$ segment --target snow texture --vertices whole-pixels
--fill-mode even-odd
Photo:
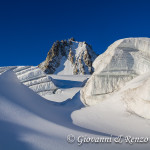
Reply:
[[[72,114],[73,123],[79,126],[89,128],[87,129],[92,129],[96,131],[108,133],[114,135],[125,135],[149,137],[150,135],[149,131],[150,127],[150,102],[149,104],[150,98],[150,72],[139,76],[130,81],[126,83],[127,84],[118,91],[112,94],[111,97],[105,98],[104,100],[97,104],[93,106],[83,108],[80,110],[74,111]]]
[[[122,133],[126,133],[127,126],[120,127],[120,122],[123,124],[128,121],[133,123],[133,121],[127,117],[121,117],[125,115],[118,112],[119,118],[115,116],[115,111],[112,114],[113,109],[103,109],[107,107],[103,107],[101,110],[98,104],[96,109],[91,108],[82,108],[84,107],[80,100],[80,95],[79,91],[84,81],[79,82],[79,77],[72,76],[61,76],[55,77],[55,82],[60,83],[62,88],[79,88],[71,99],[67,99],[63,102],[56,102],[48,101],[37,94],[26,86],[21,83],[18,79],[13,71],[9,70],[0,75],[0,141],[0,149],[4,150],[8,150],[12,149],[15,150],[19,149],[24,150],[71,150],[69,149],[75,150],[79,149],[84,150],[98,150],[102,149],[107,150],[127,150],[125,149],[135,150],[139,149],[148,150],[149,148],[149,144],[136,144],[132,145],[126,144],[113,144],[115,143],[107,144],[100,144],[86,143],[81,146],[78,146],[77,142],[70,144],[67,141],[67,135],[72,134],[76,136],[76,138],[80,136],[97,137],[110,137],[110,134],[105,134],[110,131],[108,127],[112,127],[119,126],[122,130],[117,130]],[[134,134],[136,130],[135,126],[137,127],[139,135],[144,135],[147,131],[147,136],[149,136],[149,126],[148,124],[149,122],[135,116],[131,117],[138,123],[138,127],[134,124],[129,124],[134,126],[130,126]],[[72,122],[71,115],[74,111],[73,123],[77,123],[77,119],[79,119],[78,123],[80,122],[81,127],[74,125]],[[96,119],[96,115],[92,116],[95,111],[97,115],[101,113],[101,118],[97,118]],[[77,117],[75,114],[78,109],[80,114]],[[101,127],[100,132],[93,131]],[[81,76],[82,80],[88,78],[84,76]],[[108,104],[107,108],[115,108]],[[86,117],[82,112],[86,109]],[[66,93],[60,96],[65,98]],[[113,118],[109,120],[112,115],[110,115],[114,114]],[[106,113],[106,110],[109,110],[110,113]],[[103,120],[101,119],[103,117],[108,117]],[[109,122],[109,126],[105,123]],[[116,136],[118,132],[114,132]],[[125,109],[119,108],[123,111]],[[113,129],[111,133],[116,130]],[[125,120],[119,120],[122,118]],[[114,121],[119,121],[119,123]],[[68,82],[69,84],[65,84]],[[91,111],[88,109],[92,109]],[[114,119],[118,118],[118,120]],[[95,124],[95,126],[91,125]]]
[[[97,57],[93,64],[95,71],[84,87],[81,91],[81,96],[82,102],[86,105],[94,105],[105,99],[109,97],[115,92],[125,85],[125,83],[129,81],[142,74],[146,73],[150,71],[150,39],[148,38],[125,38],[127,39],[122,39],[115,42],[110,46],[108,48],[103,54]]]
[[[10,70],[10,69],[14,71],[16,74],[21,83],[22,83],[27,86],[34,91],[42,96],[44,96],[46,94],[55,94],[55,93],[58,89],[54,84],[52,78],[44,73],[42,70],[37,67],[31,66],[16,66],[12,67],[1,67],[0,70],[1,73],[7,71],[5,70]]]
[[[98,144],[90,143],[79,146],[77,142],[71,144],[67,142],[67,135],[71,134],[75,135],[76,138],[80,136],[93,137],[108,137],[112,136],[113,140],[117,136],[121,135],[125,136],[130,135],[134,137],[150,137],[150,133],[148,132],[150,129],[150,83],[149,56],[150,39],[146,38],[129,38],[120,40],[111,45],[106,52],[98,57],[93,64],[95,71],[93,75],[64,75],[66,71],[70,70],[67,64],[62,75],[47,75],[37,67],[29,66],[22,66],[0,67],[0,146],[0,150],[15,150],[19,149],[24,150],[75,150],[79,149],[84,150],[138,150],[149,150],[149,143],[143,144],[139,144],[135,143],[132,145],[124,143],[120,144],[110,143],[112,144],[102,143]],[[88,107],[84,105],[93,105]]]

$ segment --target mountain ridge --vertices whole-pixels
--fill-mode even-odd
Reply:
[[[65,75],[70,74],[68,75],[85,74],[92,74],[94,70],[93,69],[92,64],[95,59],[98,55],[94,52],[91,46],[85,42],[79,42],[74,40],[76,39],[72,38],[71,39],[58,41],[54,42],[54,43],[49,51],[47,55],[46,60],[39,64],[39,68],[40,68],[45,72],[48,74],[56,74]]]

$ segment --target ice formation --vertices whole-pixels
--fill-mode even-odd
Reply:
[[[125,83],[142,74],[144,74],[150,71],[150,39],[148,38],[125,38],[127,39],[122,39],[115,42],[110,46],[108,48],[103,54],[97,57],[93,64],[95,71],[88,81],[85,86],[81,91],[81,98],[82,102],[86,105],[93,105],[109,97],[125,85]]]
[[[5,72],[6,70],[10,70],[10,69],[14,71],[16,74],[21,83],[22,83],[27,86],[34,91],[40,95],[43,96],[46,94],[55,94],[55,93],[58,89],[53,82],[53,80],[50,76],[46,75],[43,71],[36,66],[14,66],[10,67],[1,67],[0,70],[1,73]]]

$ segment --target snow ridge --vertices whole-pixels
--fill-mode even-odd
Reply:
[[[38,94],[42,96],[43,96],[46,94],[44,93],[49,94],[55,94],[55,92],[56,92],[58,88],[55,86],[51,77],[47,75],[40,69],[36,66],[16,66],[12,67],[2,67],[0,68],[0,72],[2,73],[8,70],[12,69],[16,74],[21,83],[22,83],[27,86]]]

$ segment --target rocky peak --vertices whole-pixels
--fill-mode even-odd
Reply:
[[[92,51],[92,47],[85,42],[78,42],[73,38],[71,38],[67,40],[55,41],[48,53],[45,61],[40,64],[39,67],[44,71],[49,74],[90,74],[94,71],[93,70],[92,64],[95,59],[97,56],[93,50]]]

